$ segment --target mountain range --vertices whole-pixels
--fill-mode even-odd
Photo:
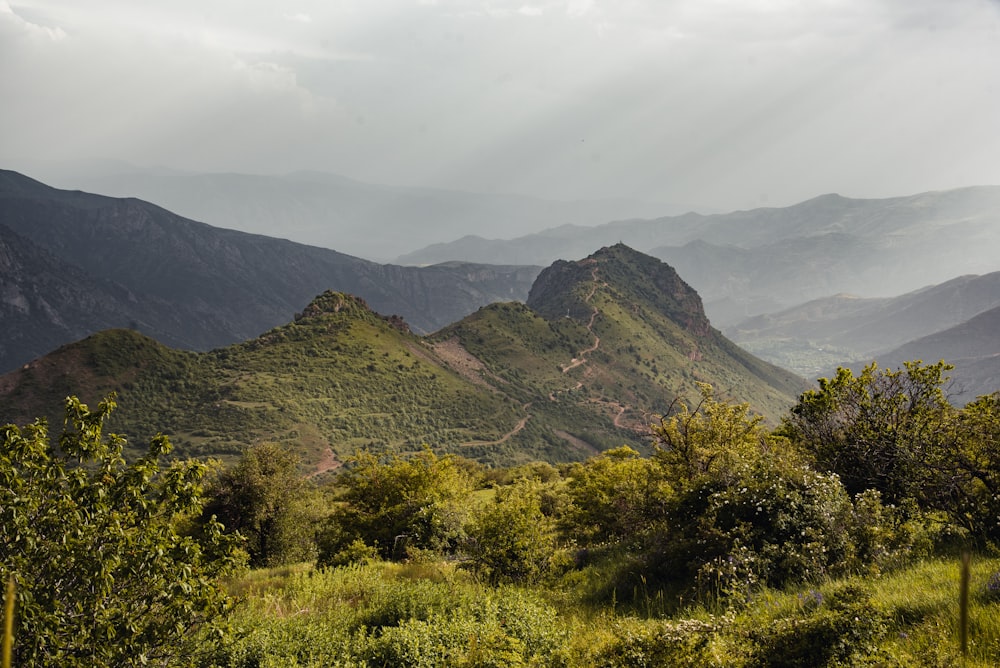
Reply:
[[[559,315],[544,306],[543,291],[531,299],[529,290],[542,267],[449,262],[423,267],[378,264],[329,250],[197,223],[143,201],[54,189],[17,173],[0,170],[0,316],[6,326],[0,340],[0,371],[17,367],[61,345],[113,326],[141,331],[169,347],[207,350],[250,339],[285,322],[317,293],[329,289],[359,296],[378,313],[399,314],[418,335],[445,329],[457,333],[471,326],[450,327],[464,316],[494,302],[527,301],[551,319]],[[763,307],[767,314],[730,321],[722,329],[726,336],[760,357],[809,379],[830,374],[839,365],[945,359],[958,367],[952,374],[965,399],[997,388],[994,357],[1000,344],[989,328],[962,325],[1000,305],[1000,272],[966,275],[888,298],[839,293],[780,308],[790,296],[832,290],[866,268],[853,269],[864,258],[889,270],[892,247],[918,248],[921,238],[955,237],[940,243],[940,262],[946,266],[957,248],[967,248],[966,231],[987,250],[998,225],[989,207],[994,188],[972,188],[889,200],[861,201],[828,196],[783,209],[766,209],[715,216],[690,215],[653,221],[625,221],[592,228],[564,227],[531,237],[557,239],[575,246],[575,235],[643,232],[646,243],[658,243],[671,229],[679,237],[727,234],[750,249],[696,238],[679,246],[657,246],[661,255],[681,249],[672,265],[687,283],[690,275],[750,301],[727,297],[714,304],[732,314]],[[561,314],[582,318],[588,309],[578,305]],[[934,261],[922,267],[928,276],[944,270]],[[487,321],[500,317],[488,309],[478,314]],[[981,248],[962,267],[976,265]],[[475,348],[477,338],[467,338],[464,345]],[[921,269],[918,252],[909,259]],[[772,241],[781,232],[789,238]]]
[[[530,235],[504,240],[467,236],[450,243],[433,245],[398,258],[401,263],[423,264],[445,260],[485,261],[540,265],[584,255],[593,248],[620,242],[659,258],[674,267],[704,298],[708,315],[717,326],[727,327],[754,315],[782,310],[816,299],[844,293],[867,297],[892,297],[969,274],[981,274],[1000,270],[1000,186],[979,186],[893,198],[862,200],[827,194],[790,207],[766,208],[711,215],[688,214],[645,220],[625,220],[592,227],[564,225]]]
[[[248,339],[287,320],[316,294],[330,288],[361,296],[382,313],[401,314],[416,331],[430,332],[453,322],[482,305],[501,300],[524,299],[540,268],[450,262],[428,267],[382,265],[331,250],[216,227],[186,219],[147,202],[55,189],[13,171],[0,170],[0,312],[8,334],[0,338],[0,371],[11,369],[60,345],[108,327],[132,327],[170,345],[203,350]]]
[[[700,383],[712,383],[721,399],[749,402],[754,409],[775,421],[807,386],[804,380],[743,351],[710,325],[698,295],[669,265],[619,244],[573,262],[559,261],[540,273],[525,302],[492,303],[429,336],[416,336],[400,318],[379,316],[357,297],[329,290],[316,297],[292,320],[247,341],[204,352],[176,350],[130,329],[107,330],[67,345],[0,378],[0,416],[20,423],[36,415],[57,415],[62,397],[75,393],[91,403],[116,390],[121,406],[111,426],[137,444],[158,432],[169,433],[182,455],[235,456],[245,444],[267,439],[287,444],[317,471],[331,467],[360,448],[408,453],[426,445],[496,464],[533,460],[569,461],[623,444],[648,449],[648,425],[679,401],[697,402]]]
[[[890,298],[864,298],[843,294],[810,301],[789,309],[750,318],[724,329],[727,336],[754,353],[806,377],[830,374],[837,365],[857,362],[898,360],[899,355],[889,352],[936,333],[957,342],[964,339],[963,332],[958,326],[983,313],[1000,306],[1000,271],[984,275],[961,276],[946,282]],[[954,351],[914,344],[907,348],[914,357],[905,358],[927,360],[952,359],[957,351],[962,358],[970,355],[963,344],[958,344]],[[992,352],[1000,352],[1000,330],[995,331]],[[984,354],[980,345],[974,352]],[[957,328],[948,335],[943,332]]]
[[[56,168],[39,166],[43,173],[53,173],[47,181],[119,197],[134,197],[151,202],[183,216],[217,226],[290,239],[301,243],[328,248],[384,263],[432,241],[449,241],[471,231],[492,232],[498,230],[513,236],[568,222],[588,226],[622,218],[658,216],[678,208],[665,204],[622,199],[560,201],[510,194],[496,194],[372,184],[334,174],[319,172],[299,172],[281,175],[264,175],[229,173],[193,173],[151,168],[144,169],[122,163],[103,163]],[[600,246],[592,246],[576,257],[580,257]]]

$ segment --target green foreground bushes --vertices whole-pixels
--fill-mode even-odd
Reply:
[[[857,377],[845,370],[802,397],[778,430],[769,430],[747,405],[721,402],[707,384],[696,407],[678,405],[650,430],[654,441],[650,457],[623,446],[561,468],[540,464],[499,471],[454,455],[359,453],[323,488],[301,478],[280,445],[262,444],[248,449],[239,464],[215,477],[203,497],[204,464],[188,463],[160,475],[155,463],[162,440],[137,464],[124,464],[121,439],[100,433],[106,406],[95,414],[70,399],[69,427],[60,442],[66,458],[51,458],[43,425],[3,428],[2,474],[8,550],[2,566],[18,579],[22,626],[30,639],[18,656],[41,649],[53,656],[119,657],[138,647],[140,661],[155,655],[136,640],[155,638],[155,651],[175,637],[163,665],[251,666],[895,666],[1000,665],[1000,576],[996,560],[1000,498],[1000,395],[986,396],[959,410],[943,399],[944,365],[909,364],[895,372],[869,367]],[[238,543],[252,565],[276,566],[314,557],[316,566],[254,571],[230,584],[238,604],[225,632],[229,599],[218,592],[218,577],[236,563]],[[956,554],[959,547],[978,550],[974,595],[959,616]],[[959,635],[973,639],[964,657],[956,647]]]

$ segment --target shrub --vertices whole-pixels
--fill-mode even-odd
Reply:
[[[178,532],[179,520],[200,512],[205,464],[193,462],[178,463],[162,472],[157,460],[171,449],[167,438],[155,437],[146,456],[127,466],[121,455],[126,441],[118,435],[103,435],[103,424],[115,405],[113,395],[93,411],[73,397],[66,400],[66,426],[59,440],[60,455],[49,446],[47,426],[41,420],[23,429],[8,424],[0,430],[0,582],[13,575],[17,585],[15,666],[74,666],[191,665],[195,656],[210,649],[213,643],[202,631],[217,630],[231,603],[216,579],[235,566],[236,541],[221,534],[221,525],[209,520],[198,540]]]
[[[872,601],[870,592],[859,583],[846,583],[828,593],[825,598],[816,591],[810,603],[801,607],[798,615],[779,619],[774,624],[752,629],[750,635],[758,647],[751,665],[769,668],[810,668],[835,665],[855,665],[850,661],[853,656],[863,657],[872,665],[879,652],[877,645],[887,633],[888,621],[885,614]]]
[[[707,479],[680,494],[669,514],[669,529],[662,539],[662,570],[700,581],[703,591],[710,594],[742,594],[759,584],[775,586],[846,572],[855,564],[851,532],[852,503],[835,475],[817,473],[806,468],[784,465],[772,458],[762,458],[752,465],[741,467],[726,485],[720,480]]]
[[[344,490],[341,503],[323,524],[318,535],[318,566],[341,564],[345,556],[357,551],[356,545],[358,541],[377,550],[382,558],[399,560],[407,558],[409,549],[431,550],[443,553],[453,553],[464,539],[462,531],[467,510],[465,502],[472,488],[472,481],[468,472],[453,456],[438,457],[428,449],[409,459],[395,456],[384,463],[370,453],[362,453],[353,458],[337,480]]]
[[[697,620],[654,621],[638,624],[619,623],[615,640],[597,653],[594,663],[607,668],[650,668],[662,666],[670,666],[676,668],[700,668],[711,664],[709,647],[712,636],[719,629],[713,624]]]
[[[507,488],[498,490],[494,502],[475,512],[465,530],[468,536],[467,549],[470,569],[493,583],[505,581],[532,582],[546,570],[555,550],[554,538],[548,520],[542,512],[537,485],[526,482]]]

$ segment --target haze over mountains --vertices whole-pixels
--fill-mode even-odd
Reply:
[[[749,350],[808,378],[827,374],[837,366],[850,361],[899,358],[885,354],[906,342],[950,329],[1000,305],[1000,271],[984,275],[962,276],[946,282],[892,298],[864,298],[842,294],[810,301],[783,311],[752,317],[724,329],[727,335]],[[939,355],[928,348],[916,357],[906,359],[951,359],[953,355]]]
[[[594,227],[563,226],[508,240],[465,237],[449,244],[434,245],[398,258],[403,263],[421,264],[449,259],[544,265],[559,258],[581,257],[595,247],[620,242],[664,260],[673,267],[701,294],[713,324],[726,326],[753,315],[781,310],[811,300],[844,292],[867,297],[891,297],[968,274],[979,274],[1000,270],[1000,187],[984,186],[876,200],[857,200],[828,194],[785,208],[765,208],[710,215],[689,214],[646,220],[620,221]]]
[[[121,197],[134,197],[152,202],[182,216],[217,226],[287,239],[384,263],[432,242],[447,242],[471,232],[493,234],[501,230],[505,236],[516,236],[564,223],[591,225],[630,217],[650,217],[686,210],[674,205],[623,199],[598,199],[582,201],[559,201],[521,195],[479,193],[427,188],[409,188],[367,183],[334,174],[319,172],[299,172],[282,175],[264,175],[229,173],[193,173],[159,169],[141,169],[124,163],[94,162],[60,167],[40,165],[40,173],[52,175],[44,180],[57,186]]]

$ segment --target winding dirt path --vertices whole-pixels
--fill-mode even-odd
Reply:
[[[532,416],[527,412],[531,405],[530,401],[521,408],[527,413],[515,426],[513,429],[505,434],[499,439],[491,441],[473,441],[461,443],[461,447],[485,446],[492,445],[499,445],[504,443],[524,429],[528,421]]]
[[[599,288],[608,285],[598,279],[598,266],[594,265],[591,273],[593,284],[584,301],[593,308],[586,326],[587,331],[593,338],[593,344],[580,351],[567,364],[560,367],[563,374],[588,363],[588,356],[600,349],[601,339],[593,330],[596,319],[600,314],[599,309],[590,303]],[[531,403],[522,406],[526,414],[511,430],[498,439],[490,441],[473,441],[462,443],[462,447],[499,445],[506,442],[524,429],[531,416],[529,410]],[[610,407],[616,411],[613,421],[615,427],[623,429],[635,429],[623,423],[624,417],[628,407],[620,403],[595,398],[589,400],[593,403]],[[598,452],[593,446],[566,432],[554,431],[556,435],[583,451]],[[584,385],[583,381],[578,381],[573,386],[551,392],[548,397],[551,402],[558,401],[557,395],[581,389]],[[435,351],[439,354],[445,353],[454,363],[455,353],[453,348],[442,351],[439,343]],[[463,359],[466,372],[472,371],[479,372],[483,370]],[[587,368],[584,374],[584,379],[592,375],[592,368]],[[453,346],[454,342],[447,342]]]
[[[589,347],[583,350],[579,351],[575,357],[571,359],[570,363],[560,368],[564,374],[573,369],[587,363],[587,355],[598,350],[601,342],[600,337],[593,333],[593,328],[596,318],[599,314],[599,309],[594,306],[588,322],[586,326],[587,331],[594,339],[594,343]],[[591,276],[594,283],[590,291],[584,301],[589,304],[596,293],[598,287],[605,284],[598,282],[597,271],[597,266],[592,268]]]

